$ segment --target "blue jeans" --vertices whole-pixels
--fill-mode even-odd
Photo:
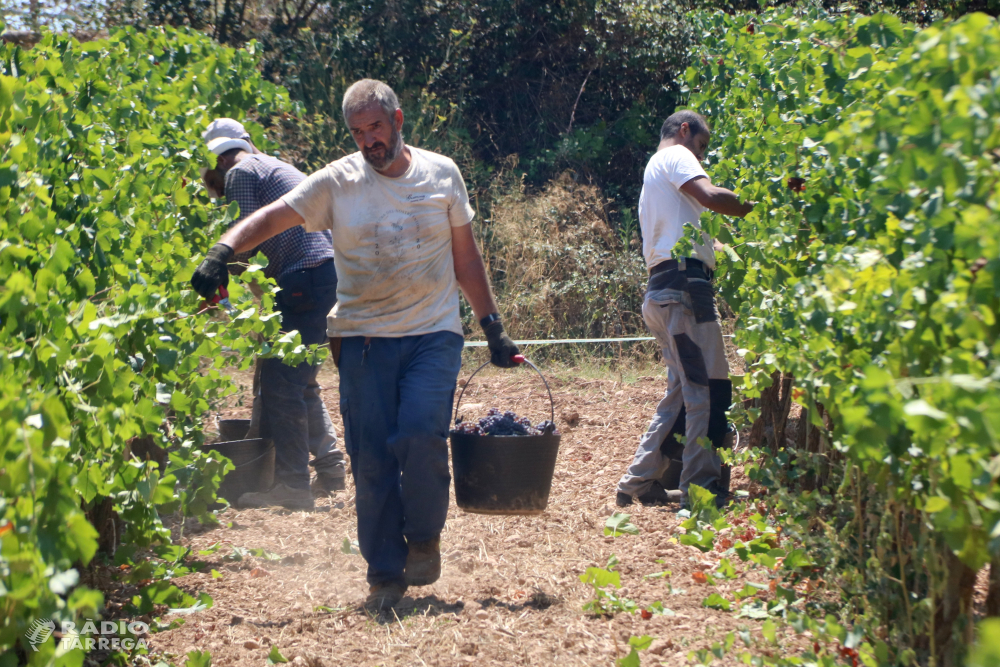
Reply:
[[[447,441],[456,382],[461,365],[462,337],[450,331],[398,338],[343,338],[339,363],[341,406],[344,423],[346,448],[350,457],[355,484],[359,548],[368,565],[368,583],[404,582],[403,573],[408,552],[407,541],[424,541],[438,536],[444,527],[449,501],[450,478]]]
[[[276,454],[275,481],[293,488],[308,489],[310,483],[309,460],[310,451],[316,458],[312,464],[318,472],[334,477],[345,476],[343,453],[337,449],[335,431],[321,396],[316,377],[320,367],[304,362],[295,366],[286,365],[278,358],[261,359],[260,392],[262,403],[260,436],[273,439]],[[299,330],[303,344],[323,344],[326,340],[326,318],[336,301],[337,278],[334,263],[330,261],[314,268],[281,277],[278,282],[281,287],[277,307],[282,312],[282,331]]]

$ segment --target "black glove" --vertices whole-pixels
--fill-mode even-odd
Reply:
[[[491,353],[491,363],[502,368],[508,368],[516,366],[516,362],[512,360],[512,356],[520,354],[519,348],[505,332],[501,321],[495,320],[483,329],[487,338],[488,346]]]
[[[220,286],[224,287],[228,286],[229,279],[228,264],[233,258],[235,254],[232,248],[222,243],[217,243],[210,249],[205,258],[193,274],[191,281],[193,287],[204,299],[209,300],[217,293]]]

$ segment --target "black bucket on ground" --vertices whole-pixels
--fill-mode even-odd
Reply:
[[[247,419],[221,419],[218,421],[219,433],[219,442],[231,442],[245,439],[249,431],[251,420]]]
[[[268,491],[274,484],[275,452],[272,440],[258,439],[239,440],[203,445],[201,450],[218,452],[231,460],[235,469],[226,474],[216,494],[234,505],[243,493]]]
[[[472,513],[508,515],[538,515],[546,508],[561,437],[557,434],[514,436],[497,436],[451,433],[451,453],[457,505],[463,510]],[[554,403],[546,381],[542,375],[550,399],[552,419],[554,423]],[[464,387],[456,405],[456,417],[464,391]],[[542,376],[537,367],[529,361],[525,361]],[[474,372],[469,381],[483,368],[485,364]]]

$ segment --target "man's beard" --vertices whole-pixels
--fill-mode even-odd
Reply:
[[[403,143],[400,130],[394,130],[388,148],[384,143],[379,142],[370,147],[362,147],[362,153],[364,158],[375,170],[380,172],[385,170],[394,162],[401,152]],[[384,148],[380,157],[373,154],[373,152]]]

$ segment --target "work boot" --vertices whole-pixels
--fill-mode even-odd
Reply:
[[[621,492],[617,492],[615,504],[619,507],[626,507],[632,505],[634,501],[632,495]]]
[[[346,476],[335,476],[324,473],[318,473],[316,477],[311,484],[311,492],[314,497],[325,497],[330,496],[338,491],[342,491],[346,489]]]
[[[658,506],[673,503],[679,503],[682,499],[682,493],[678,490],[666,490],[658,481],[654,481],[649,490],[643,494],[637,496],[637,500],[644,505]]]
[[[432,584],[439,579],[441,572],[440,538],[436,537],[429,540],[419,542],[413,541],[408,541],[408,554],[404,572],[405,581],[408,586],[423,586]]]
[[[402,599],[407,587],[397,582],[384,582],[370,586],[369,593],[363,606],[365,611],[371,614],[376,615],[389,610],[399,603]]]
[[[240,508],[262,508],[279,506],[291,510],[314,510],[314,500],[310,490],[293,488],[279,482],[266,492],[249,492],[240,496],[237,503]]]

